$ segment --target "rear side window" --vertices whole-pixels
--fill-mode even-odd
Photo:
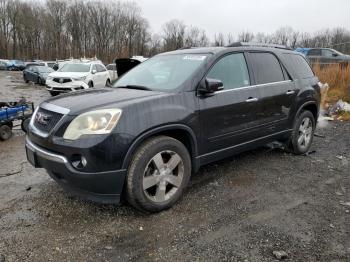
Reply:
[[[207,76],[209,78],[217,79],[222,81],[225,89],[232,89],[240,87],[249,86],[250,84],[250,80],[248,71],[247,66],[244,55],[241,53],[237,53],[235,54],[231,54],[224,57],[219,60],[211,69]]]
[[[311,49],[310,51],[309,49],[308,56],[321,56],[321,49]]]
[[[273,54],[269,53],[250,53],[250,55],[252,59],[252,63],[254,72],[255,79],[257,83],[258,84],[263,84],[284,81],[284,75],[280,64],[278,60]]]
[[[314,77],[314,74],[310,66],[304,57],[300,55],[296,54],[284,54],[285,60],[287,66],[294,71],[295,75],[296,78],[301,79],[309,78]]]
[[[104,66],[97,64],[96,67],[97,67],[97,71],[100,72],[105,72],[106,70]]]
[[[322,52],[322,56],[327,57],[333,57],[333,56],[335,53],[331,50],[327,49],[323,49]]]

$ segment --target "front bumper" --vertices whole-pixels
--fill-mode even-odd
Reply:
[[[61,92],[62,93],[80,90],[83,89],[87,89],[90,87],[83,81],[74,81],[66,83],[58,83],[54,81],[50,80],[46,80],[46,89],[49,91]]]
[[[49,151],[35,144],[27,137],[26,140],[26,147],[27,159],[34,167],[41,168],[45,168],[50,176],[63,188],[67,191],[92,201],[102,203],[119,203],[123,187],[126,174],[126,170],[122,170],[88,173],[78,171],[72,166],[66,157]]]

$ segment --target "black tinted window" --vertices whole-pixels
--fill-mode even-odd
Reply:
[[[254,73],[257,84],[261,84],[277,82],[285,80],[281,66],[278,60],[273,54],[269,53],[251,53],[252,60],[254,71]]]
[[[300,55],[296,54],[284,54],[286,64],[288,68],[294,71],[294,77],[298,78],[299,79],[303,79],[307,78],[314,77],[314,74],[308,63],[304,57]]]
[[[309,49],[308,56],[321,56],[321,50],[319,49],[311,49],[310,51]]]
[[[228,55],[222,58],[214,65],[210,71],[207,76],[209,78],[218,79],[222,81],[224,85],[224,89],[231,89],[250,85],[249,75],[245,59],[243,54],[240,53]]]

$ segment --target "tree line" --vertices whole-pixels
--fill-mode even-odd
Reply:
[[[134,55],[152,56],[160,52],[168,51],[190,46],[223,46],[236,41],[249,41],[281,44],[293,47],[333,47],[344,52],[350,52],[350,32],[342,28],[328,29],[312,34],[295,31],[289,27],[282,27],[272,34],[258,33],[243,31],[235,35],[231,33],[216,33],[211,41],[204,29],[193,26],[188,26],[184,22],[174,19],[167,22],[162,26],[161,32],[153,33],[147,20],[142,14],[141,8],[134,2],[91,0],[47,0],[43,1],[5,0],[0,0],[0,58],[35,59],[53,60],[74,57],[97,57],[106,62],[111,62],[116,57],[130,57]]]

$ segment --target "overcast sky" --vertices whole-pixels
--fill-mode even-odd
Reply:
[[[254,32],[263,32],[268,33],[273,32],[280,27],[288,25],[299,31],[312,32],[324,29],[324,28],[343,27],[350,29],[350,0],[247,0],[133,0],[141,6],[144,15],[149,21],[154,32],[160,32],[162,24],[174,18],[182,20],[188,25],[194,25],[206,30],[207,34],[212,38],[215,32],[232,33],[235,37],[241,30],[248,30]]]

